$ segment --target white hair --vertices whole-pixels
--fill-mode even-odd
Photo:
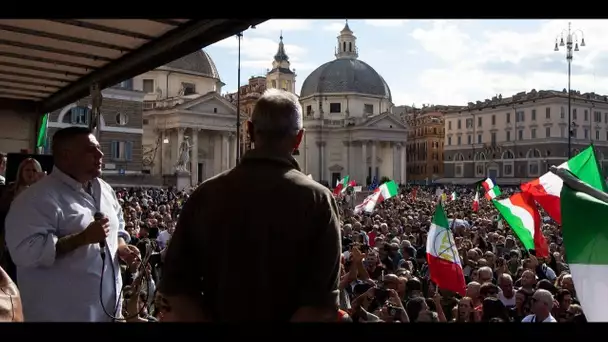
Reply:
[[[302,108],[296,95],[289,92],[274,88],[266,90],[262,96],[258,99],[252,114],[251,119],[255,132],[260,134],[265,137],[269,136],[282,137],[294,135],[303,128],[303,123]]]

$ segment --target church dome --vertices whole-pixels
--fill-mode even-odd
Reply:
[[[165,67],[188,73],[194,73],[200,76],[204,76],[220,80],[220,77],[214,62],[208,54],[203,50],[199,50],[195,52],[182,57],[163,66]]]
[[[353,58],[338,58],[338,59],[325,63],[312,72],[303,83],[300,95],[301,98],[317,94],[332,93],[358,93],[364,95],[369,95],[380,96],[392,101],[391,93],[388,85],[382,77],[368,64],[360,60]]]

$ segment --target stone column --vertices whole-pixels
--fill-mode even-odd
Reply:
[[[222,165],[221,170],[222,172],[228,169],[230,164],[229,163],[230,152],[228,134],[224,132],[221,136],[222,144]]]
[[[368,169],[367,162],[367,141],[362,141],[361,144],[362,156],[362,160],[361,164],[363,169],[362,178],[362,184],[366,184],[367,177],[368,173],[367,174]]]
[[[171,158],[171,167],[175,168],[175,167],[179,161],[180,153],[180,148],[184,139],[184,136],[185,128],[178,128],[177,131],[177,135],[176,144],[173,149],[175,152],[175,154],[173,158]]]
[[[191,128],[191,142],[192,146],[191,153],[191,163],[190,167],[191,177],[191,182],[192,186],[197,185],[200,180],[197,179],[198,175],[198,140],[199,128]]]
[[[236,161],[237,151],[238,141],[236,140],[236,136],[235,134],[231,134],[231,137],[230,142],[232,146],[231,148],[230,165],[231,168],[236,166]]]
[[[343,149],[343,160],[344,174],[340,176],[343,177],[347,175],[349,175],[350,167],[350,157],[349,159],[350,153],[350,144],[347,140],[342,143],[344,144]]]
[[[326,176],[327,169],[326,164],[327,160],[326,155],[326,142],[321,142],[321,147],[320,145],[321,151],[321,180],[325,180],[329,182],[330,180],[327,179]]]
[[[375,176],[377,177],[378,175],[376,174],[377,154],[377,144],[376,140],[371,142],[372,146],[371,166],[372,168],[372,182]],[[380,181],[379,178],[378,181]]]
[[[405,143],[403,143],[400,148],[401,148],[400,164],[401,164],[400,170],[401,172],[400,176],[402,184],[406,184],[407,180],[407,171],[406,166],[407,168],[406,159],[406,147]]]
[[[401,184],[401,174],[400,159],[397,158],[400,157],[400,143],[392,143],[393,151],[392,155],[393,157],[393,180],[397,181]]]
[[[318,148],[318,181],[320,181],[324,179],[325,160],[324,156],[324,152],[325,148],[324,149],[325,142],[320,141],[316,141],[316,144]]]

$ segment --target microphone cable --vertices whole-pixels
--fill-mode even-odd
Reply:
[[[99,298],[102,309],[107,317],[108,317],[114,321],[127,321],[141,315],[148,306],[149,298],[150,295],[148,290],[146,290],[146,299],[144,305],[136,314],[121,318],[116,316],[118,310],[120,306],[124,290],[124,285],[121,289],[116,300],[116,304],[114,310],[114,314],[109,313],[104,303],[103,296],[103,289],[106,260],[105,255],[105,248],[100,250],[100,255],[102,258],[102,264],[99,291]],[[147,275],[145,274],[146,270],[146,266],[151,254],[150,252],[151,248],[148,244],[146,247],[146,253],[143,260],[138,267],[135,274],[142,274],[142,284],[140,284],[139,289],[145,283],[147,288],[149,285],[149,281]],[[113,281],[114,296],[116,296],[117,289],[116,288],[116,272],[113,260],[110,264],[112,269]],[[139,292],[135,295],[139,296]],[[107,247],[107,240],[106,245]]]

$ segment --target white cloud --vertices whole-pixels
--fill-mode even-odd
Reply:
[[[256,28],[248,31],[252,31],[252,34],[257,35],[278,35],[281,31],[285,32],[290,31],[299,31],[310,30],[312,27],[312,21],[303,19],[272,19],[274,20],[269,20],[256,26]]]
[[[323,27],[323,30],[331,32],[338,33],[344,28],[345,24],[344,22],[333,22],[328,24]]]
[[[526,30],[493,30],[490,26],[478,34],[466,33],[461,22],[455,21],[434,21],[429,29],[417,28],[411,34],[424,50],[440,62],[431,69],[422,70],[418,77],[419,89],[418,94],[409,94],[415,98],[433,98],[435,103],[450,104],[464,104],[491,97],[499,93],[508,96],[518,92],[534,89],[551,89],[560,90],[567,87],[565,55],[565,51],[562,47],[559,53],[553,51],[555,40],[567,25],[565,20],[543,21],[538,29]],[[608,20],[581,20],[573,22],[573,27],[580,28],[585,31],[585,41],[588,46],[575,53],[573,65],[572,88],[588,91],[608,92],[608,75],[604,75],[593,77],[595,62],[608,51],[608,42],[601,38],[608,33]],[[556,69],[536,70],[524,62],[545,62]],[[502,70],[489,67],[486,63],[504,63],[510,66],[510,70]]]
[[[277,52],[279,41],[278,39],[274,39],[259,37],[244,36],[241,42],[241,66],[254,69],[265,70],[271,67],[272,59]],[[308,51],[307,49],[296,45],[288,44],[284,44],[285,51],[290,59],[291,67],[297,70],[309,70],[317,66],[305,62]],[[234,37],[229,37],[213,45],[222,48],[227,49],[232,56],[238,54],[238,40]]]
[[[377,19],[375,20],[366,20],[364,21],[367,25],[379,27],[398,27],[402,26],[410,20],[390,19]]]

